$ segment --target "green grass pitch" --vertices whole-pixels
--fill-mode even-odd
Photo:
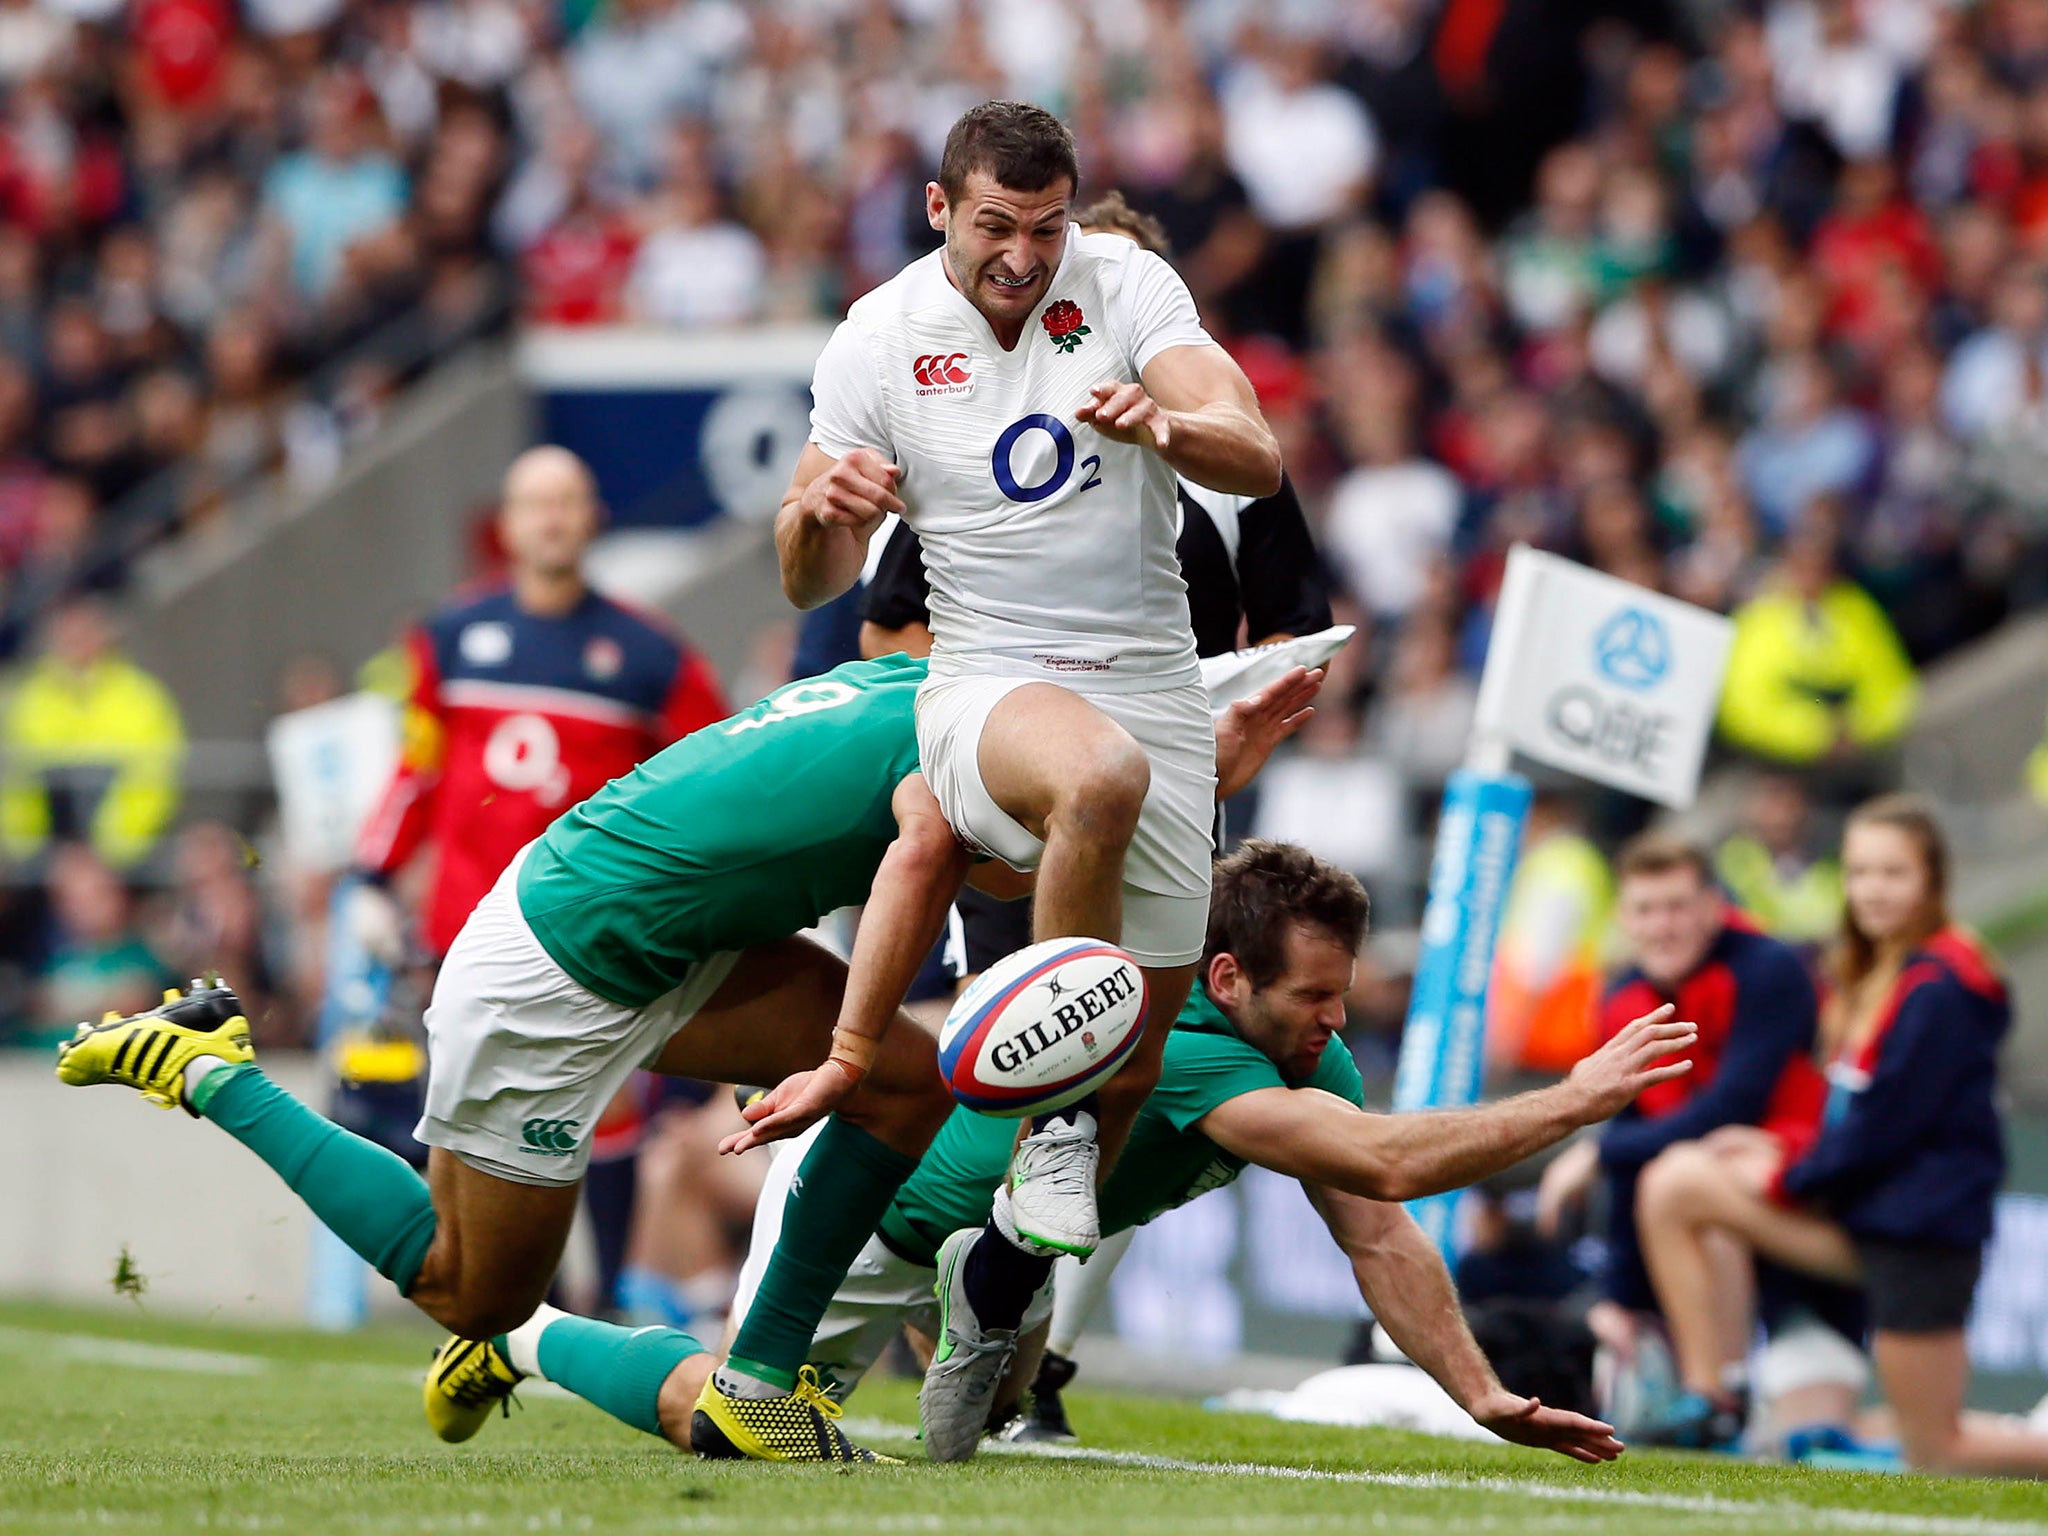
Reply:
[[[12,1533],[161,1531],[730,1533],[748,1536],[803,1532],[1164,1533],[1168,1536],[1311,1531],[1524,1532],[1915,1532],[1930,1536],[2048,1536],[2048,1488],[1802,1471],[1639,1452],[1598,1470],[1511,1448],[1477,1447],[1404,1434],[1305,1427],[1109,1393],[1076,1392],[1071,1407],[1089,1448],[1070,1456],[985,1455],[965,1467],[936,1467],[915,1458],[911,1385],[876,1382],[855,1398],[848,1420],[874,1446],[913,1458],[907,1466],[854,1471],[699,1464],[549,1389],[522,1393],[523,1406],[461,1448],[435,1443],[422,1421],[417,1384],[433,1336],[423,1330],[385,1329],[347,1338],[158,1320],[142,1309],[91,1312],[0,1305],[0,1532]]]

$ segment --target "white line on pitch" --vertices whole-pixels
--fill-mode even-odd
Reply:
[[[1792,1500],[1751,1500],[1587,1487],[1512,1478],[1431,1473],[1344,1471],[1244,1462],[1210,1462],[1077,1446],[996,1442],[985,1444],[983,1453],[1094,1462],[1150,1470],[1376,1486],[1439,1492],[1465,1491],[1513,1495],[1543,1500],[1629,1506],[1716,1517],[1787,1522],[1835,1530],[1898,1532],[1905,1536],[2048,1536],[2048,1525],[1965,1516],[1941,1517],[1808,1504]],[[842,1425],[854,1438],[906,1438],[911,1432],[899,1423],[848,1418]]]

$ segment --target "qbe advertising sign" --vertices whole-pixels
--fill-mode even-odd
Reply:
[[[1510,555],[1478,707],[1477,729],[1550,766],[1678,808],[1691,804],[1720,697],[1732,629],[1725,618],[1554,556],[1519,546]]]

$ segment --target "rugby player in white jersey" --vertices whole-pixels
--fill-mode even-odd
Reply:
[[[1072,136],[1049,112],[1016,102],[990,102],[969,111],[951,129],[927,211],[946,243],[855,304],[817,363],[811,436],[776,523],[784,590],[800,608],[831,600],[858,579],[869,538],[889,513],[901,513],[923,540],[932,588],[932,670],[916,707],[921,764],[947,818],[964,841],[1037,876],[1034,937],[1089,936],[1121,943],[1146,970],[1152,1028],[1115,1079],[1075,1109],[1032,1123],[986,1229],[956,1235],[939,1258],[944,1332],[920,1401],[928,1453],[971,1455],[1015,1327],[1058,1252],[1088,1254],[1098,1242],[1098,1148],[1112,1160],[1157,1076],[1165,1028],[1186,999],[1207,924],[1214,753],[1176,548],[1176,476],[1229,495],[1269,496],[1281,483],[1280,452],[1241,370],[1202,328],[1186,286],[1163,260],[1115,235],[1083,235],[1068,217],[1079,182]]]

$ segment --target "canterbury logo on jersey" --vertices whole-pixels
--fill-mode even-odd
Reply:
[[[973,392],[973,377],[967,353],[956,352],[948,354],[933,354],[921,355],[914,359],[912,370],[916,386],[914,394],[919,397],[943,395],[963,395]]]
[[[534,1155],[551,1156],[567,1156],[576,1149],[580,1120],[536,1117],[526,1120],[522,1127],[522,1138],[525,1144],[520,1150]]]

